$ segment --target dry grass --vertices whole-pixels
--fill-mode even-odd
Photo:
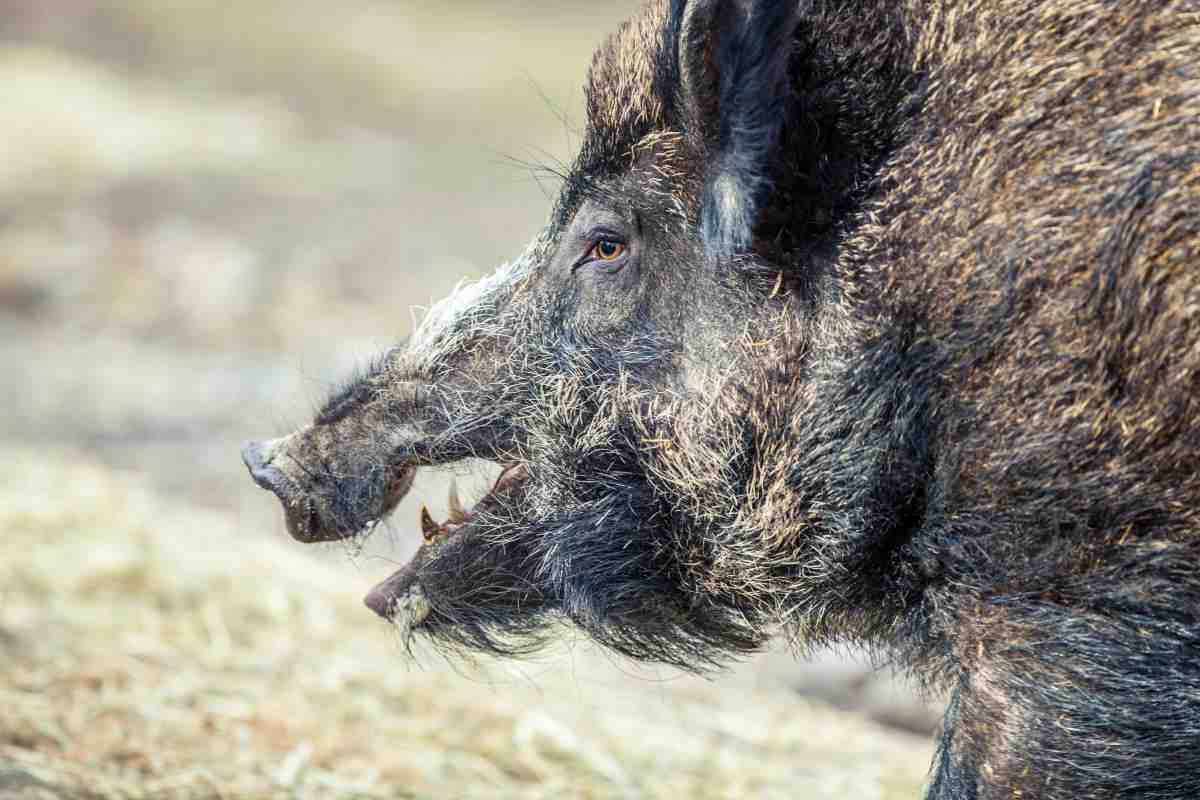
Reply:
[[[493,665],[463,676],[430,656],[419,669],[405,660],[392,634],[357,603],[370,578],[335,566],[345,559],[316,560],[292,545],[239,529],[236,518],[167,501],[137,477],[109,471],[72,455],[17,451],[0,462],[0,780],[0,797],[236,798],[725,797],[915,798],[929,759],[929,745],[780,693],[686,680],[663,683],[629,679],[589,651],[551,657],[532,678],[510,665]]]

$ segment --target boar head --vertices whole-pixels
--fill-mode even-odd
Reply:
[[[548,620],[568,619],[604,644],[633,657],[699,668],[759,647],[777,624],[820,602],[819,579],[836,585],[842,574],[827,553],[833,533],[814,516],[839,519],[817,473],[868,487],[884,459],[851,428],[806,424],[827,414],[821,379],[850,333],[832,274],[839,225],[861,201],[865,176],[885,146],[867,115],[855,116],[851,95],[865,108],[878,107],[898,83],[885,69],[865,70],[862,81],[818,73],[853,47],[817,36],[798,20],[795,3],[657,0],[615,34],[596,55],[588,78],[586,133],[547,226],[520,257],[435,305],[411,338],[383,356],[330,400],[311,425],[279,440],[247,445],[243,456],[255,480],[281,498],[291,534],[302,542],[357,537],[390,512],[410,488],[416,470],[480,457],[502,466],[501,478],[471,510],[456,507],[443,525],[423,518],[426,540],[414,560],[370,593],[366,604],[403,627],[443,643],[512,654],[537,645]],[[851,446],[868,453],[848,468],[836,454]],[[822,556],[806,552],[803,541],[825,542]]]

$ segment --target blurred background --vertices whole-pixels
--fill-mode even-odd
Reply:
[[[57,619],[32,588],[61,598],[66,590],[23,561],[30,550],[42,550],[52,527],[83,531],[57,551],[79,571],[130,549],[128,508],[102,504],[97,498],[137,493],[158,516],[183,513],[210,521],[215,542],[261,539],[288,557],[346,567],[336,603],[353,603],[415,546],[418,503],[444,514],[446,477],[423,471],[411,496],[364,553],[302,548],[287,539],[277,501],[250,485],[237,454],[241,441],[281,434],[306,421],[338,377],[410,331],[413,311],[520,251],[542,223],[557,187],[535,165],[570,161],[582,120],[582,84],[591,52],[635,3],[533,0],[505,4],[390,0],[251,0],[222,4],[194,0],[0,0],[0,425],[0,451],[9,451],[0,519],[6,604],[0,604],[0,654],[16,658],[21,631],[53,630]],[[776,652],[739,667],[714,686],[746,687],[771,697],[813,696],[890,727],[883,737],[914,731],[915,775],[924,774],[934,714],[906,688],[851,654],[824,654],[804,664]],[[599,698],[616,682],[649,686],[660,699],[674,681],[638,672],[581,645],[547,663]],[[400,648],[364,609],[347,618],[358,636],[375,635],[402,665]],[[4,779],[5,750],[0,749],[0,789],[53,785],[49,776]],[[160,585],[144,577],[113,601],[136,610],[141,589]],[[171,558],[137,562],[143,570],[174,570]],[[88,659],[87,637],[75,636],[71,659]],[[69,497],[89,514],[60,518]],[[487,476],[467,474],[465,495]],[[25,751],[50,752],[26,735]]]

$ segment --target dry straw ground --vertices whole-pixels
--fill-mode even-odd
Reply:
[[[624,676],[617,670],[580,676],[595,653],[559,653],[529,672],[476,668],[464,675],[427,654],[414,667],[386,627],[374,623],[355,598],[364,577],[316,561],[280,540],[242,535],[232,517],[165,499],[137,477],[96,466],[74,455],[16,451],[0,461],[0,776],[0,797],[237,798],[835,798],[916,798],[930,754],[927,743],[800,700],[789,693],[679,679],[666,684]]]

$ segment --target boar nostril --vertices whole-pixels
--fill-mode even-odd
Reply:
[[[261,442],[252,441],[246,443],[243,447],[241,451],[242,458],[247,467],[253,472],[260,469],[265,466],[264,461],[263,446]]]
[[[281,474],[278,469],[270,465],[270,458],[265,454],[269,449],[259,442],[249,442],[242,448],[242,457],[254,482],[262,488],[279,494],[281,487],[280,480]]]

